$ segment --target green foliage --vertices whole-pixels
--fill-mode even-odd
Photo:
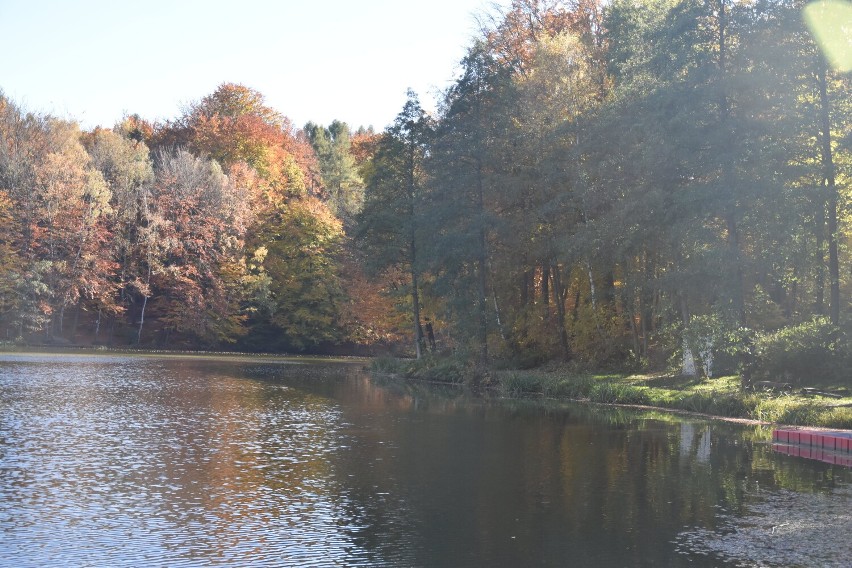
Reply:
[[[650,400],[645,389],[620,382],[607,380],[594,383],[589,393],[589,399],[593,402],[603,403],[636,404],[643,405],[647,404]]]
[[[774,331],[785,326],[787,321],[782,309],[764,290],[761,286],[756,285],[750,298],[746,306],[746,317],[749,324],[753,329],[758,330]]]
[[[336,259],[342,243],[343,235],[341,223],[328,210],[324,204],[313,198],[292,201],[265,219],[256,237],[264,246],[254,254],[254,312],[251,320],[261,325],[254,336],[246,339],[257,348],[264,346],[301,350],[316,347],[324,343],[333,343],[342,339],[338,320],[339,306],[343,299],[339,263]]]
[[[852,361],[852,348],[846,335],[842,330],[831,324],[824,318],[815,318],[810,321],[783,329],[776,332],[758,336],[755,346],[754,361],[751,370],[752,378],[776,381],[795,382],[799,384],[816,385],[827,385],[850,384],[849,368]]]
[[[571,337],[571,344],[572,352],[578,359],[591,368],[606,369],[623,367],[628,358],[627,353],[628,348],[626,330],[623,320],[614,311],[613,306],[605,305],[593,306],[590,301],[578,307],[576,311],[577,316],[568,326]]]
[[[470,381],[471,371],[464,360],[456,357],[437,357],[429,355],[416,359],[400,359],[388,357],[375,358],[371,364],[371,370],[378,373],[401,375],[406,378],[433,382],[459,384]]]
[[[367,170],[364,207],[358,219],[359,227],[355,235],[356,241],[367,256],[366,269],[374,276],[387,271],[405,273],[410,283],[411,311],[411,325],[414,330],[413,344],[417,358],[421,356],[422,343],[421,320],[421,288],[423,229],[427,223],[423,216],[422,206],[426,177],[423,166],[432,132],[432,121],[422,108],[415,93],[409,89],[407,101],[393,123],[378,140],[373,158]]]
[[[333,213],[342,219],[346,225],[351,225],[362,208],[364,197],[364,186],[354,157],[351,153],[351,139],[349,127],[345,122],[335,121],[327,128],[309,122],[304,129],[317,156],[329,206]]]
[[[464,362],[453,358],[438,358],[427,356],[422,358],[417,362],[412,363],[406,373],[410,377],[415,377],[421,380],[459,384],[468,380],[469,374],[469,370]]]
[[[80,313],[81,327],[95,328],[108,318],[111,335],[205,344],[227,344],[251,328],[242,345],[260,349],[311,349],[348,340],[392,341],[363,322],[383,318],[405,328],[418,352],[420,311],[441,324],[439,343],[478,360],[474,366],[425,360],[416,373],[487,381],[489,353],[507,366],[527,368],[557,359],[596,368],[661,368],[666,357],[679,360],[685,344],[696,357],[712,353],[714,374],[740,368],[752,378],[818,384],[846,383],[852,351],[848,337],[813,316],[829,315],[835,325],[849,319],[852,104],[850,77],[827,68],[819,47],[832,51],[818,32],[816,43],[802,21],[801,1],[739,3],[728,0],[614,0],[608,3],[516,1],[486,24],[472,44],[435,117],[428,116],[413,93],[389,129],[363,145],[342,121],[298,131],[256,91],[227,83],[188,108],[178,120],[154,127],[133,116],[115,129],[82,133],[74,123],[22,111],[0,94],[0,323],[6,336],[62,334],[65,311]],[[642,399],[644,394],[610,384],[519,374],[506,378],[505,392],[567,393],[604,399]],[[667,404],[748,414],[754,402],[702,392],[672,395]],[[353,270],[341,271],[344,229],[356,237],[362,255],[352,255]],[[344,287],[345,274],[366,274],[381,280]],[[366,301],[345,303],[344,289]]]
[[[716,416],[723,416],[741,418],[751,418],[758,398],[731,392],[718,392],[712,391],[706,391],[686,393],[675,398],[672,403],[673,407],[682,410]]]

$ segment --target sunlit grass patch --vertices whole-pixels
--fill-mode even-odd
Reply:
[[[507,396],[541,395],[552,398],[581,399],[588,398],[593,386],[600,380],[592,376],[583,374],[572,374],[561,372],[550,372],[535,370],[528,371],[505,371],[498,373],[498,387],[501,393]]]
[[[651,400],[648,394],[646,387],[638,387],[623,382],[607,380],[594,383],[589,394],[589,399],[594,402],[606,403],[633,404],[643,405],[648,404]]]
[[[589,400],[596,403],[638,405],[724,417],[748,419],[777,424],[839,428],[852,428],[852,406],[852,397],[841,399],[819,396],[808,396],[798,393],[750,392],[742,389],[740,378],[736,376],[705,378],[652,375],[588,374],[570,369],[501,370],[490,376],[489,384],[505,397],[539,396],[557,399]],[[427,357],[421,360],[375,359],[372,365],[373,370],[407,377],[447,383],[465,383],[469,370],[458,360]]]

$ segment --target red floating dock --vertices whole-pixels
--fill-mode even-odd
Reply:
[[[847,467],[852,467],[852,432],[846,431],[825,431],[794,429],[775,429],[773,433],[773,450],[789,455],[817,460]]]

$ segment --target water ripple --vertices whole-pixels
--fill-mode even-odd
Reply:
[[[346,515],[348,497],[333,479],[329,457],[340,437],[340,411],[330,400],[272,383],[246,379],[238,369],[211,371],[188,364],[129,358],[44,360],[19,359],[0,363],[0,564],[24,567],[49,565],[182,566],[251,564],[259,566],[382,565],[374,553],[358,549],[351,535],[359,530]]]

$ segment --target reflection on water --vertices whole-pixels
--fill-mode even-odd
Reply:
[[[58,363],[20,363],[1,367],[0,437],[0,526],[3,530],[2,558],[15,558],[14,564],[130,565],[210,559],[229,564],[327,564],[333,553],[350,564],[367,563],[370,559],[348,543],[347,531],[359,528],[343,524],[345,500],[329,482],[330,455],[339,446],[340,410],[325,398],[296,389],[246,378],[238,368],[222,369],[212,365],[141,359],[80,360]]]
[[[475,399],[459,390],[437,390],[404,383],[375,384],[354,365],[310,365],[108,357],[4,356],[0,370],[0,566],[75,565],[473,566],[580,565],[611,566],[827,565],[849,558],[852,548],[826,532],[834,548],[821,547],[818,526],[838,518],[841,535],[849,532],[849,470],[771,453],[766,431],[588,406]],[[807,534],[811,548],[791,548],[781,534]]]

